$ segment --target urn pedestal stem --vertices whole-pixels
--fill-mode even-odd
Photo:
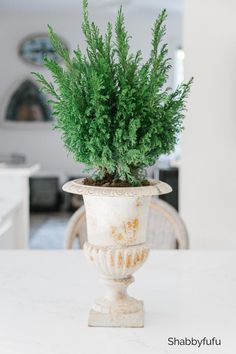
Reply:
[[[127,292],[127,288],[130,284],[134,282],[134,277],[132,276],[128,276],[127,278],[121,279],[112,279],[104,277],[100,277],[102,281],[106,287],[106,293],[104,299],[111,303],[115,303],[123,301],[128,301],[129,297]],[[94,309],[96,310],[96,305]]]
[[[143,302],[135,299],[135,298],[129,296],[127,292],[127,288],[130,284],[134,282],[134,276],[128,276],[127,278],[121,279],[110,279],[103,277],[103,282],[106,287],[106,292],[104,297],[97,300],[92,307],[93,310],[101,314],[111,314],[111,316],[118,313],[127,315],[131,313],[135,313],[143,310]],[[94,326],[93,320],[90,315],[89,324]],[[143,326],[143,319],[141,317],[140,326]]]

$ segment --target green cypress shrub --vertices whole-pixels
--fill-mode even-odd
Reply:
[[[112,24],[108,23],[105,35],[101,35],[100,31],[94,22],[90,22],[88,15],[88,5],[87,0],[83,0],[83,18],[82,29],[87,45],[86,53],[82,53],[79,47],[74,51],[74,55],[71,59],[68,51],[63,45],[54,30],[49,26],[49,37],[56,52],[60,55],[64,62],[63,67],[52,59],[45,57],[44,63],[51,73],[53,78],[53,83],[46,80],[41,73],[33,73],[45,92],[52,97],[49,101],[53,108],[53,113],[56,119],[55,127],[61,131],[63,140],[66,148],[73,156],[76,161],[83,163],[97,172],[92,174],[92,178],[98,182],[102,180],[119,181],[134,186],[141,185],[145,179],[143,171],[145,167],[153,165],[161,154],[168,154],[173,150],[179,135],[183,128],[183,122],[186,98],[189,92],[192,79],[187,83],[183,83],[174,91],[165,87],[171,65],[168,56],[167,44],[161,43],[166,31],[165,21],[167,16],[166,10],[162,11],[156,20],[152,29],[152,47],[149,59],[144,63],[141,51],[130,53],[129,36],[125,27],[122,7],[118,12],[113,30]]]

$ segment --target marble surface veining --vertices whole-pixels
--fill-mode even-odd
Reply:
[[[103,295],[103,286],[99,281],[95,269],[87,263],[81,251],[0,251],[0,354],[121,354],[128,354],[211,353],[232,354],[235,347],[236,311],[236,252],[164,251],[152,251],[145,265],[135,275],[136,281],[130,290],[130,294],[143,299],[145,303],[145,329],[87,328],[88,311],[95,296]],[[222,346],[201,348],[173,347],[167,345],[168,336],[201,338],[205,336],[222,338]]]

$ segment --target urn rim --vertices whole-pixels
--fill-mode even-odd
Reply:
[[[132,187],[114,187],[92,186],[83,184],[84,177],[79,179],[76,179],[68,182],[63,185],[62,189],[66,192],[74,194],[84,195],[116,197],[115,196],[125,197],[140,196],[145,196],[160,195],[170,193],[172,190],[171,186],[166,183],[159,180],[153,179],[149,179],[150,185],[146,186]]]

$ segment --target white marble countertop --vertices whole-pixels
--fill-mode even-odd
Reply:
[[[99,282],[96,271],[85,259],[81,251],[0,251],[0,354],[108,354],[130,354],[209,353],[234,354],[236,346],[235,340],[236,328],[236,252],[166,251],[152,251],[147,262],[136,274],[136,282],[130,288],[130,293],[144,300],[146,313],[145,328],[137,329],[103,328],[87,328],[88,309],[95,298],[103,293],[103,285]],[[168,346],[168,337],[201,339],[204,337],[211,338],[214,336],[222,341],[222,345],[218,347]]]
[[[21,202],[22,201],[18,198],[10,198],[8,199],[4,198],[0,198],[0,223],[1,221],[1,220],[8,216],[8,214],[12,212],[12,210],[14,210],[20,206]]]
[[[29,165],[7,165],[1,164],[0,167],[0,176],[13,176],[17,175],[22,176],[26,176],[28,177],[39,171],[40,167],[40,165],[39,164]]]

